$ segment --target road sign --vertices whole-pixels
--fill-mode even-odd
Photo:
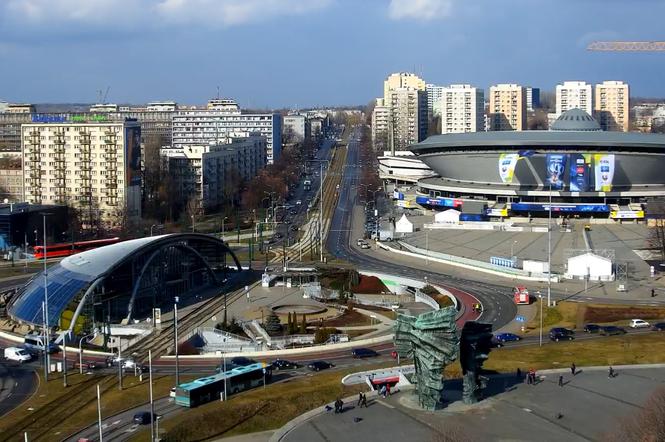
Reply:
[[[525,322],[525,317],[521,315],[517,315],[515,319],[516,321],[521,322]]]

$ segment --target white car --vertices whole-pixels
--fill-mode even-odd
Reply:
[[[4,350],[4,357],[8,360],[16,361],[20,363],[27,362],[31,360],[31,356],[25,349],[16,347],[9,347]]]
[[[301,205],[302,203],[302,201],[301,200],[297,200],[296,203],[296,205]]]
[[[176,388],[174,387],[173,386],[170,390],[169,396],[173,398],[177,397],[176,396]]]
[[[650,327],[650,324],[646,321],[639,319],[632,319],[630,322],[629,326],[632,328],[645,328]]]

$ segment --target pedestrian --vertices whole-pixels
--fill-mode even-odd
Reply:
[[[571,373],[574,377],[576,374],[576,366],[574,362],[571,365]]]
[[[380,394],[385,400],[386,396],[386,389],[385,385],[382,385],[380,390]]]
[[[516,370],[516,379],[519,381],[523,380],[522,379],[522,373],[520,368],[518,367]]]
[[[357,401],[357,406],[360,406],[362,402],[363,397],[363,393],[361,392],[359,392],[358,403]]]
[[[655,289],[652,288],[651,291],[651,297],[655,297]]]
[[[608,374],[608,378],[612,378],[616,375],[615,374],[614,370],[612,366],[609,366]]]
[[[367,408],[367,403],[366,394],[363,393],[362,396],[362,401],[360,407],[361,409],[364,405],[365,408]]]
[[[391,389],[390,384],[386,384],[386,394],[388,397],[391,393],[390,391]]]
[[[558,381],[558,385],[559,387],[563,387],[564,384],[563,379],[563,375],[559,375]]]

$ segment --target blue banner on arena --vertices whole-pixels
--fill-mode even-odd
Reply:
[[[564,186],[564,175],[566,163],[566,154],[547,154],[546,160],[547,170],[547,174],[546,183],[554,189],[562,189]]]
[[[552,204],[552,212],[581,212],[586,213],[590,212],[603,213],[611,212],[609,206],[602,204]],[[519,212],[541,212],[550,210],[548,204],[526,203],[511,203],[511,210]]]

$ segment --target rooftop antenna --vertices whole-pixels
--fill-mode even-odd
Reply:
[[[219,101],[220,97],[220,87],[218,84],[217,89],[217,97],[216,97]]]

